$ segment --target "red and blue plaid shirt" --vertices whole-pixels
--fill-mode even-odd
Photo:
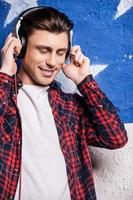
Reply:
[[[57,83],[53,82],[48,91],[49,102],[52,109],[59,138],[60,146],[65,159],[69,186],[72,200],[96,200],[96,195],[94,186],[92,166],[88,146],[92,146],[111,149],[119,148],[125,145],[127,141],[127,135],[123,124],[116,112],[115,108],[105,95],[99,88],[97,84],[90,74],[77,86],[82,95],[74,94],[66,94],[59,88]],[[16,104],[15,87],[15,78],[0,72],[0,200],[9,200],[14,199],[19,176],[20,175],[21,159],[22,136],[20,115]],[[19,83],[17,83],[18,87]]]

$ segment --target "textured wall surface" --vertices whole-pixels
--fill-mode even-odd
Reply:
[[[92,157],[94,169],[95,180],[98,199],[99,200],[133,200],[133,124],[126,124],[126,129],[127,127],[128,133],[129,141],[127,145],[121,149],[115,150],[98,149],[94,148],[92,150]]]
[[[96,189],[98,196],[98,200],[133,200],[133,144],[133,134],[132,136],[133,128],[133,0],[65,0],[0,0],[0,48],[1,48],[7,35],[13,28],[14,21],[18,14],[29,7],[40,5],[52,6],[57,8],[69,15],[69,16],[73,21],[75,25],[74,29],[73,44],[80,44],[83,51],[91,60],[91,67],[94,77],[101,87],[117,108],[118,112],[125,123],[131,123],[126,125],[128,133],[129,139],[128,145],[121,149],[112,151],[108,150],[91,148],[92,161],[93,165],[96,184]],[[73,91],[76,89],[74,84],[61,73],[58,78],[62,84],[62,88],[66,91]]]

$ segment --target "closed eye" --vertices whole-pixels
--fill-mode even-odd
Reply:
[[[36,49],[42,54],[45,54],[52,51],[53,50],[49,47],[42,45],[36,45]]]
[[[62,56],[66,54],[66,50],[60,50],[56,52],[58,53],[57,54],[60,56]]]
[[[39,50],[41,54],[45,54],[49,52],[48,49],[39,49]]]

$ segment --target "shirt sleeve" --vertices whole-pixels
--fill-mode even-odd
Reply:
[[[14,81],[12,77],[4,73],[0,72],[0,116],[2,116],[4,112],[5,112],[8,105],[8,99],[10,96],[10,95]]]
[[[84,117],[82,127],[82,131],[85,133],[88,144],[97,147],[101,147],[110,149],[114,149],[119,148],[123,146],[127,143],[128,138],[127,137],[127,133],[125,129],[124,125],[119,116],[116,110],[116,109],[111,102],[104,93],[99,87],[95,80],[93,79],[92,75],[88,75],[77,87],[82,95],[82,99],[86,106],[87,112],[85,112],[89,114],[84,115]]]
[[[1,169],[0,174],[0,199],[4,199],[1,197],[7,197],[7,199],[13,199],[14,197],[15,192],[18,179],[20,170],[21,160],[21,147],[22,141],[21,128],[19,114],[17,109],[16,100],[16,94],[14,90],[15,84],[16,83],[15,78],[8,75],[4,73],[0,72],[0,153],[1,157],[0,162]]]
[[[10,124],[12,121],[12,127],[13,125],[13,116],[15,113],[15,108],[14,110],[15,105],[12,100],[12,97],[13,93],[12,93],[14,85],[14,78],[6,74],[1,72],[0,75],[0,137],[3,142],[6,142],[10,140],[10,136],[11,129],[7,128]]]

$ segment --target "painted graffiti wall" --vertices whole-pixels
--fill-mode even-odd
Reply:
[[[74,33],[72,43],[75,44],[80,44],[83,51],[91,60],[91,68],[94,78],[116,107],[121,118],[125,123],[129,137],[129,141],[127,146],[120,150],[111,151],[92,148],[92,163],[94,167],[94,173],[96,184],[96,189],[98,196],[98,200],[133,200],[133,169],[132,165],[133,161],[133,138],[132,134],[133,130],[133,0],[65,0],[0,0],[0,48],[2,48],[5,39],[9,32],[13,31],[13,25],[17,16],[24,10],[30,7],[40,5],[52,6],[66,13],[73,21],[75,25],[73,31]],[[67,91],[76,90],[75,85],[61,73],[57,78],[62,84],[62,88]]]

